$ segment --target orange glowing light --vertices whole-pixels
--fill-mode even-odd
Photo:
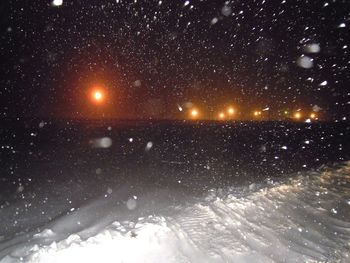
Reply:
[[[224,119],[225,118],[225,114],[221,112],[220,114],[219,112],[219,117],[220,119]]]
[[[104,93],[103,91],[99,89],[96,89],[92,91],[91,96],[93,101],[97,103],[99,103],[103,102],[105,95],[104,97]]]
[[[193,118],[196,118],[197,117],[199,113],[198,114],[198,110],[194,109],[192,109],[190,113]]]
[[[301,113],[298,112],[294,114],[294,118],[296,119],[300,119],[301,117]]]
[[[97,90],[94,94],[94,95],[95,100],[99,100],[98,101],[102,99],[102,93],[98,91]]]
[[[261,115],[261,111],[254,111],[254,116],[257,117]]]
[[[316,114],[315,113],[311,113],[310,116],[311,119],[315,119],[316,118]]]
[[[227,111],[229,115],[233,115],[235,113],[235,109],[231,107],[230,108],[229,107]]]

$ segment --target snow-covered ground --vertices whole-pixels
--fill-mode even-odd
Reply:
[[[158,122],[154,123],[90,122],[33,122],[22,126],[9,123],[1,136],[0,167],[0,263],[19,262],[85,262],[245,262],[350,262],[350,163],[344,162],[350,159],[349,146],[349,130],[346,125],[322,123],[308,124],[271,122],[263,123],[200,123]]]
[[[24,262],[40,262],[44,263],[59,262],[124,262],[243,262],[350,262],[350,163],[345,163],[342,167],[332,168],[323,168],[318,171],[308,172],[278,181],[268,179],[263,182],[251,185],[210,189],[203,195],[190,198],[176,192],[151,192],[143,196],[131,196],[125,201],[120,202],[120,195],[113,189],[108,189],[108,193],[99,199],[71,210],[69,214],[54,219],[39,233],[34,232],[16,236],[10,240],[4,240],[0,245],[1,263]],[[180,199],[186,201],[176,202],[164,201],[166,195],[168,199]]]

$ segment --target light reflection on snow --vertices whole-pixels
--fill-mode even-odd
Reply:
[[[31,262],[62,262],[71,263],[82,262],[86,263],[99,262],[124,262],[175,262],[177,252],[175,246],[171,246],[171,242],[176,239],[174,235],[164,223],[160,222],[158,223],[147,223],[140,226],[136,226],[133,232],[130,231],[124,234],[118,231],[106,230],[95,236],[83,241],[76,235],[64,241],[58,243],[54,243],[48,247],[38,250],[31,258]]]

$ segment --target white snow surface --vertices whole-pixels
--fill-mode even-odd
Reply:
[[[87,263],[94,262],[121,262],[125,263],[156,262],[281,262],[350,262],[350,194],[349,190],[350,174],[350,163],[341,168],[319,172],[312,172],[277,183],[270,181],[263,185],[252,184],[248,187],[228,187],[224,189],[212,189],[205,195],[185,204],[170,206],[155,213],[131,220],[116,221],[106,212],[102,213],[100,223],[87,226],[81,230],[74,232],[74,226],[88,216],[92,212],[105,205],[98,201],[62,218],[39,233],[26,240],[12,240],[0,243],[0,251],[9,251],[2,259],[0,263],[29,262],[45,263],[62,262],[68,263],[79,262]],[[62,229],[69,229],[69,235],[62,235]]]

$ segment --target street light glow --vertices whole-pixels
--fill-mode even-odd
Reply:
[[[229,107],[227,111],[229,115],[233,115],[235,112],[234,108],[230,107],[230,109]]]
[[[222,112],[220,113],[219,114],[219,119],[221,119],[221,120],[225,118],[225,114]]]
[[[254,116],[257,117],[261,115],[262,114],[261,111],[254,111]]]
[[[197,117],[199,113],[198,114],[198,110],[194,109],[192,109],[190,113],[193,118],[196,118]]]
[[[93,103],[97,104],[101,104],[104,103],[106,95],[105,91],[102,88],[98,87],[93,89],[89,92],[90,99]]]
[[[100,91],[95,91],[93,95],[95,100],[98,101],[102,100],[103,95],[102,94]]]
[[[300,119],[301,117],[301,113],[300,112],[296,112],[294,115],[295,120],[296,119]]]

